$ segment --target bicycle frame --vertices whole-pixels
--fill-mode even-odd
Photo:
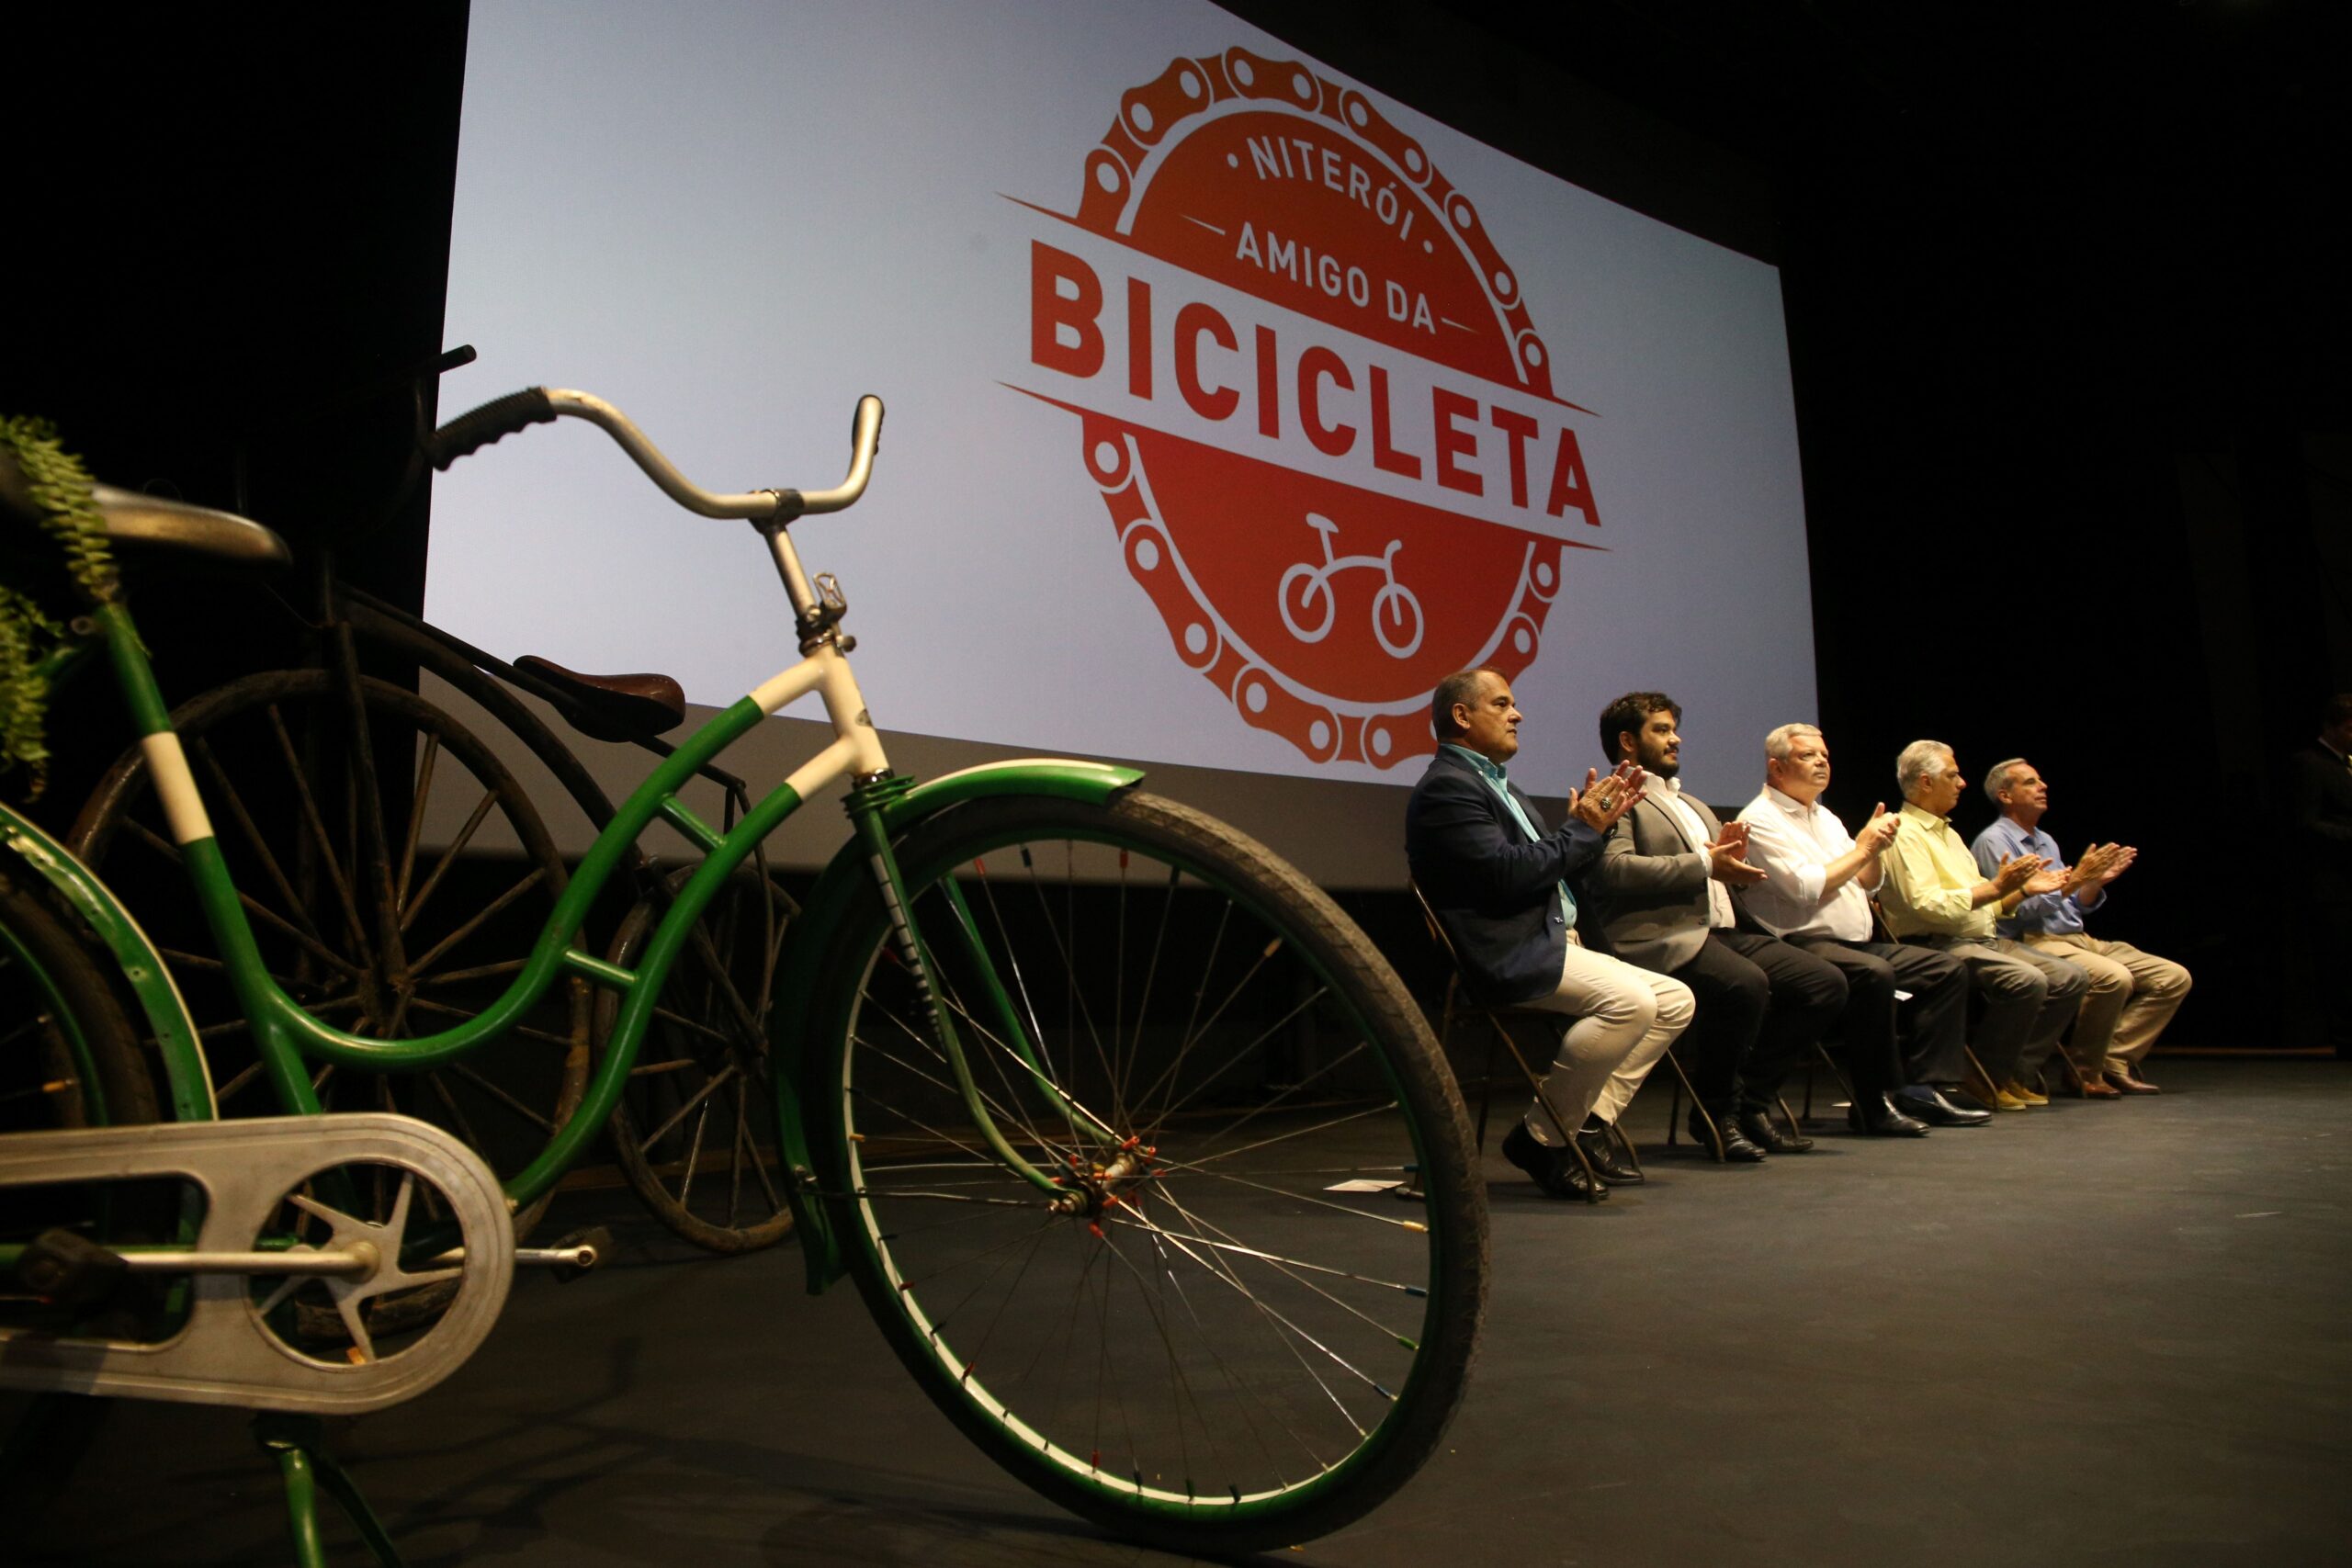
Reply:
[[[908,914],[891,843],[937,809],[991,795],[1047,794],[1101,802],[1136,784],[1141,771],[1084,761],[1039,758],[986,765],[917,785],[893,775],[831,616],[803,643],[805,657],[718,714],[674,749],[618,808],[587,852],[518,975],[482,1013],[444,1032],[410,1039],[376,1040],[341,1031],[305,1011],[269,974],[131,618],[119,603],[96,609],[90,619],[134,721],[173,837],[280,1106],[290,1114],[320,1112],[306,1058],[382,1071],[419,1070],[451,1060],[504,1034],[568,974],[622,995],[611,1040],[580,1107],[527,1168],[503,1184],[511,1209],[544,1196],[583,1153],[619,1100],[672,965],[691,938],[694,923],[752,850],[810,797],[847,776],[853,835],[826,868],[787,936],[776,974],[779,995],[810,995],[842,919],[870,885],[892,916],[894,946],[917,976],[930,973],[929,949]],[[184,1120],[213,1115],[209,1069],[163,959],[104,883],[39,830],[0,807],[0,839],[68,897],[113,948],[161,1043],[175,1110]],[[767,793],[725,834],[698,819],[678,798],[679,788],[765,717],[814,693],[823,704],[836,738]],[[704,850],[704,861],[677,893],[634,970],[605,961],[571,943],[597,897],[657,817]],[[804,1239],[812,1292],[842,1274],[840,1253],[815,1195],[798,1091],[806,1043],[802,1010],[778,1008],[772,1027],[786,1193]],[[998,1157],[1047,1198],[1065,1196],[1059,1184],[1012,1149],[983,1105],[952,1021],[934,1009],[932,1018],[976,1126]],[[763,529],[805,627],[817,604],[781,525]],[[990,1002],[1016,1050],[1036,1065],[1000,985]],[[1038,1088],[1066,1111],[1074,1110],[1039,1072]]]

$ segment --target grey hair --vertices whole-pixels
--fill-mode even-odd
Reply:
[[[1940,776],[1955,764],[1948,760],[1955,757],[1952,749],[1941,741],[1923,739],[1914,741],[1904,748],[1898,756],[1896,773],[1899,789],[1907,800],[1919,780]]]
[[[1820,739],[1823,734],[1818,728],[1808,723],[1793,722],[1779,726],[1767,733],[1764,743],[1768,760],[1786,761],[1792,753],[1793,739],[1806,734]]]
[[[2011,771],[2026,763],[2023,757],[2014,757],[1996,763],[1989,769],[1983,786],[1987,798],[1996,808],[2001,805],[1999,797],[2000,792],[2007,787]]]

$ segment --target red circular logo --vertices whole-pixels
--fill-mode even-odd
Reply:
[[[1157,80],[1125,93],[1116,122],[1086,160],[1083,196],[1068,229],[1032,244],[1031,363],[1065,378],[1046,399],[1080,416],[1085,462],[1111,513],[1128,570],[1159,611],[1178,657],[1225,693],[1245,722],[1280,735],[1316,762],[1359,761],[1384,768],[1431,750],[1427,694],[1451,671],[1488,664],[1515,678],[1535,657],[1569,548],[1593,547],[1566,536],[1600,523],[1568,403],[1554,396],[1552,366],[1512,272],[1464,195],[1363,96],[1302,66],[1239,50],[1173,62]]]

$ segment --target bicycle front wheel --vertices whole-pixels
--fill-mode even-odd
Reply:
[[[832,973],[850,990],[829,1005],[816,1096],[825,1187],[862,1291],[895,1349],[934,1401],[998,1462],[1060,1504],[1123,1533],[1181,1549],[1230,1553],[1297,1541],[1345,1525],[1392,1494],[1429,1456],[1462,1395],[1484,1306],[1486,1221],[1465,1113],[1420,1013],[1385,963],[1329,899],[1270,852],[1213,818],[1134,793],[1106,807],[1029,796],[961,806],[913,830],[899,857],[932,991],[969,1066],[981,1105],[1018,1155],[1061,1183],[1048,1195],[1004,1164],[986,1144],[879,899],[847,926]]]

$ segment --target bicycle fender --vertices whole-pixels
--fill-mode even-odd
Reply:
[[[52,838],[10,807],[0,804],[0,844],[15,863],[49,884],[107,949],[153,1031],[165,1072],[174,1121],[215,1121],[218,1113],[208,1065],[186,1004],[161,953],[132,916],[94,872]]]
[[[1070,759],[1028,758],[982,764],[921,784],[882,807],[883,822],[894,838],[941,809],[970,800],[1008,795],[1040,795],[1101,804],[1135,786],[1145,776],[1142,769]]]
[[[778,997],[798,998],[798,1004],[770,1010],[770,1037],[777,1066],[775,1077],[790,1204],[812,1295],[844,1276],[845,1266],[825,1207],[813,1190],[814,1166],[802,1122],[808,1100],[808,1035],[825,966],[843,919],[856,898],[873,886],[873,874],[858,839],[853,837],[828,863],[807,897],[781,958],[775,984]],[[941,811],[972,800],[1012,795],[1047,795],[1102,804],[1137,784],[1145,775],[1140,769],[1080,760],[1029,758],[984,764],[922,783],[881,806],[882,823],[894,840]]]

